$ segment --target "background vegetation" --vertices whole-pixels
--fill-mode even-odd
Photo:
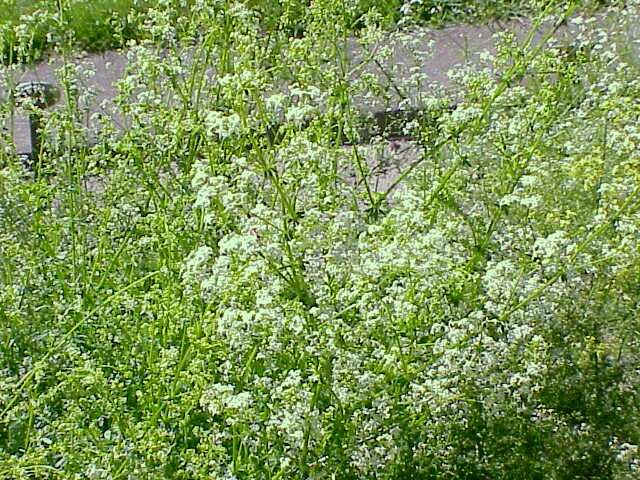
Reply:
[[[27,63],[39,60],[56,45],[72,42],[79,50],[94,51],[123,48],[129,40],[141,40],[150,38],[148,29],[145,25],[146,13],[151,9],[171,15],[181,37],[186,38],[193,36],[193,14],[202,2],[194,0],[0,0],[0,60],[4,64],[18,62]],[[440,26],[452,21],[480,22],[535,13],[543,4],[536,0],[464,1],[442,0],[426,0],[407,2],[400,0],[356,0],[351,11],[353,28],[362,28],[362,15],[375,9],[387,25],[393,24],[410,12],[423,23]],[[267,29],[286,29],[291,35],[300,35],[305,27],[310,7],[309,0],[246,0],[246,4],[260,16],[263,27]],[[603,0],[591,0],[582,3],[593,8],[603,5]],[[279,21],[284,15],[288,20],[288,25],[281,25]]]

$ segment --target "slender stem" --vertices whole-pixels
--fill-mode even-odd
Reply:
[[[40,167],[39,162],[40,144],[39,131],[41,127],[41,122],[38,113],[30,113],[28,118],[30,137],[31,155],[31,159],[33,167],[36,172],[36,177]]]

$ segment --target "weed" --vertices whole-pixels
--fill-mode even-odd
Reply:
[[[597,478],[637,478],[640,404],[638,320],[640,266],[639,71],[616,39],[630,43],[640,12],[637,1],[601,11],[600,23],[570,7],[547,4],[533,27],[573,22],[574,53],[557,45],[550,34],[535,42],[534,31],[521,43],[503,34],[497,54],[481,68],[462,67],[450,73],[456,88],[448,97],[424,94],[419,78],[374,77],[346,56],[344,46],[355,39],[365,48],[364,63],[383,65],[393,52],[381,45],[394,40],[416,49],[407,30],[390,30],[382,11],[359,14],[372,4],[318,0],[304,11],[304,35],[291,35],[301,4],[200,0],[187,28],[199,39],[192,64],[183,62],[185,46],[178,41],[182,5],[172,3],[147,11],[148,41],[130,46],[127,75],[118,83],[116,106],[130,127],[119,136],[107,119],[95,146],[88,147],[80,122],[77,82],[82,72],[67,60],[77,46],[72,36],[53,40],[65,63],[59,73],[66,104],[45,118],[40,176],[30,177],[11,150],[0,155],[0,478],[384,478]],[[387,99],[405,96],[420,115],[408,114],[420,150],[384,188],[377,189],[368,152],[388,140],[382,135],[359,139],[358,102],[369,91]],[[65,7],[60,3],[57,18],[64,23]],[[2,67],[9,81],[15,67]]]

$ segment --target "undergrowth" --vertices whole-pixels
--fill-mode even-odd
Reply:
[[[188,62],[171,12],[154,11],[146,19],[152,39],[130,48],[127,74],[117,85],[116,109],[127,126],[123,132],[107,116],[92,147],[82,127],[84,93],[75,88],[83,70],[68,61],[59,71],[66,104],[46,114],[39,170],[28,173],[10,148],[1,152],[0,189],[0,478],[379,479],[637,479],[640,432],[638,313],[640,293],[640,115],[636,25],[640,17],[638,2],[605,10],[597,21],[548,3],[533,24],[549,33],[519,40],[507,33],[499,35],[497,54],[451,72],[453,90],[434,88],[419,68],[406,77],[374,74],[373,65],[392,66],[390,43],[404,44],[419,64],[429,52],[418,41],[411,16],[401,19],[405,28],[390,30],[375,9],[366,14],[354,40],[353,18],[359,10],[351,2],[317,1],[306,12],[305,34],[292,39],[286,14],[266,36],[260,11],[240,2],[203,1],[189,21],[207,31]],[[399,149],[382,136],[358,144],[362,103],[386,101],[422,112],[406,127],[418,146],[412,155],[399,156],[402,173],[380,181],[373,163]],[[556,43],[550,32],[570,17],[574,32],[571,48]],[[344,54],[355,40],[361,46],[361,63]],[[57,46],[67,54],[75,47],[72,41]]]

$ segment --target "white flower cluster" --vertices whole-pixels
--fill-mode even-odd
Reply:
[[[410,81],[367,76],[365,64],[350,65],[344,50],[352,23],[360,18],[368,29],[361,43],[370,59],[389,60],[394,50],[380,46],[379,15],[348,17],[358,6],[313,1],[300,25],[291,25],[299,2],[208,2],[199,20],[205,44],[195,58],[214,58],[215,76],[199,63],[186,72],[177,60],[162,60],[150,44],[132,48],[131,75],[120,83],[118,104],[133,127],[120,139],[108,138],[108,150],[70,151],[49,167],[61,175],[26,181],[11,162],[0,170],[0,308],[4,329],[0,334],[0,471],[12,478],[40,477],[289,479],[372,478],[637,478],[640,407],[640,343],[637,326],[640,267],[640,175],[637,68],[623,60],[613,33],[600,31],[592,21],[575,22],[578,50],[517,48],[514,37],[505,41],[482,69],[462,68],[452,73],[458,105],[450,109],[450,98],[426,98],[427,112],[412,124],[421,145],[412,159],[400,158],[389,189],[377,188],[366,145],[343,145],[345,132],[357,131],[356,102],[371,85],[382,104],[406,95],[402,107],[417,105],[424,78],[410,67]],[[105,177],[102,195],[89,195],[79,183],[85,169],[99,170]],[[636,1],[612,9],[613,29],[640,17]],[[153,17],[148,22],[158,40],[172,41],[171,21]],[[398,31],[389,37],[410,49],[419,48]],[[425,2],[405,2],[417,15]],[[305,33],[290,39],[292,27]]]

